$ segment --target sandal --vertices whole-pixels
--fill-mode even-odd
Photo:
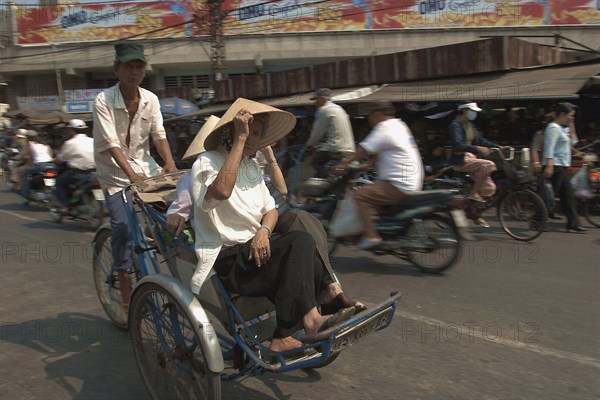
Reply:
[[[367,307],[363,305],[357,305],[358,302],[352,299],[343,292],[341,292],[336,296],[327,304],[321,305],[321,315],[326,315],[333,314],[342,309],[350,307],[354,307],[357,313],[367,310]]]

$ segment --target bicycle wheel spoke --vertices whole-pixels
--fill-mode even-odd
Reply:
[[[536,193],[528,190],[517,190],[506,195],[501,201],[498,208],[498,218],[503,229],[508,235],[518,240],[527,241],[534,239],[544,231],[547,217],[547,213],[546,208],[543,202]]]
[[[136,293],[132,307],[132,316],[131,327],[134,350],[140,370],[154,399],[199,399],[210,398],[209,394],[219,380],[219,375],[209,371],[203,356],[202,350],[190,319],[182,307],[170,295],[157,285],[152,284],[142,286],[141,293]],[[151,289],[144,290],[146,286]]]

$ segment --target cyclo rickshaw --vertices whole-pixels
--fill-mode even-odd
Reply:
[[[134,245],[135,263],[129,273],[134,286],[128,311],[123,307],[119,287],[111,272],[112,259],[110,242],[111,232],[109,224],[102,227],[95,234],[93,269],[97,293],[106,313],[114,324],[130,331],[136,363],[153,399],[221,399],[221,382],[245,375],[258,375],[265,372],[286,372],[298,369],[323,367],[337,358],[341,351],[373,332],[386,328],[392,321],[400,294],[394,293],[385,301],[357,314],[347,321],[320,332],[315,342],[307,343],[292,353],[271,351],[268,345],[276,326],[274,305],[266,298],[240,296],[229,291],[223,277],[212,274],[204,284],[199,295],[193,295],[188,284],[197,262],[194,246],[193,231],[189,228],[177,236],[167,230],[165,213],[169,203],[175,198],[175,182],[184,172],[157,176],[124,188],[123,195]]]

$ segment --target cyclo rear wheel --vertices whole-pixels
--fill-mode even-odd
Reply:
[[[177,301],[165,288],[153,283],[145,283],[135,294],[132,300],[130,316],[130,329],[135,357],[141,374],[153,399],[157,400],[186,399],[219,400],[221,396],[220,374],[210,371],[202,344],[188,314],[188,310]]]
[[[548,217],[547,213],[547,209],[543,201],[539,195],[528,189],[519,189],[509,193],[501,199],[497,209],[497,216],[501,226],[506,233],[513,238],[520,241],[530,241],[538,237],[545,229]]]
[[[430,214],[421,217],[417,220],[413,220],[404,235],[409,244],[406,250],[408,258],[419,270],[428,273],[440,273],[453,265],[457,260],[461,253],[461,238],[457,228],[451,218],[435,214]]]

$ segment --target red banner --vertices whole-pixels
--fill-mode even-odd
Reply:
[[[34,45],[67,43],[93,41],[106,41],[131,38],[140,39],[158,39],[192,37],[207,34],[198,30],[199,25],[186,22],[194,19],[194,14],[204,2],[200,1],[122,2],[95,4],[67,5],[39,8],[19,7],[16,12],[16,34],[15,45]]]
[[[520,26],[543,26],[571,24],[600,24],[599,0],[352,0],[325,1],[321,0],[223,0],[221,11],[225,35],[371,30]],[[36,8],[20,6],[16,14],[16,45],[33,45],[93,41],[105,41],[130,38],[149,39],[181,38],[209,35],[213,20],[205,0],[177,0],[168,1],[124,2]],[[196,18],[196,23],[186,22]]]
[[[549,0],[533,1],[517,0],[513,1],[501,0],[344,0],[329,1],[311,0],[285,0],[274,2],[259,0],[224,0],[224,9],[226,16],[224,27],[227,34],[259,34],[316,31],[335,31],[418,28],[452,28],[500,26],[529,26],[575,24],[600,24],[600,12],[597,0]]]

